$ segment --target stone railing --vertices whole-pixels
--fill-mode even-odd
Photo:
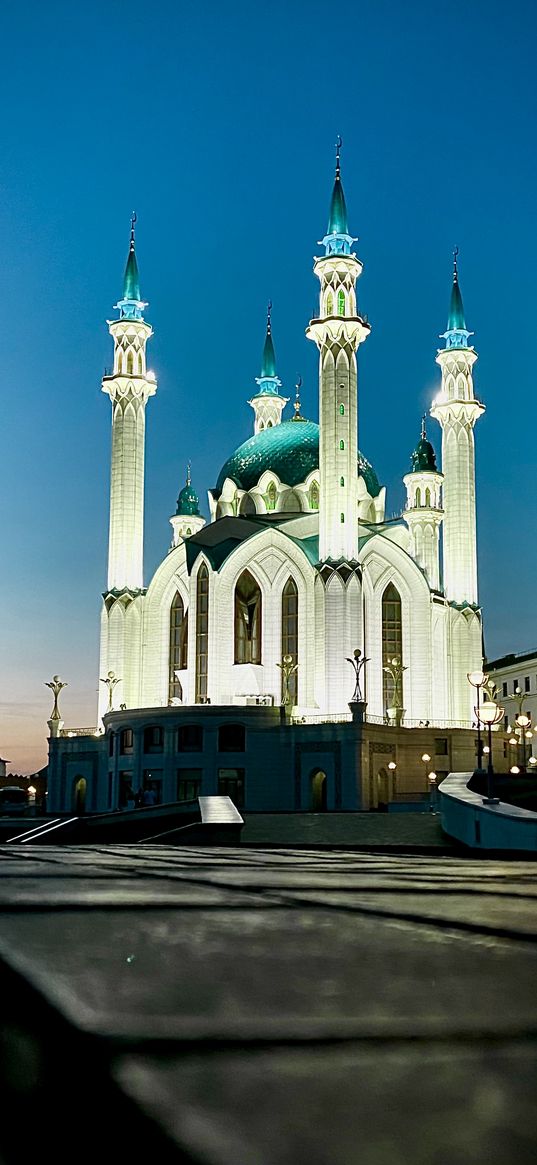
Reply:
[[[422,719],[411,719],[404,717],[401,722],[400,728],[464,729],[471,730],[473,726],[471,721],[458,720]],[[337,714],[307,713],[291,717],[291,722],[297,725],[304,724],[347,723],[352,721],[352,716],[350,712]],[[365,714],[365,722],[372,725],[395,726],[394,721],[385,717]]]
[[[94,727],[72,728],[64,728],[60,730],[60,737],[66,738],[96,736],[100,736],[101,732],[95,725]]]
[[[489,802],[467,786],[473,773],[451,773],[439,786],[441,821],[444,832],[468,847],[486,850],[500,850],[537,852],[537,813],[501,801]]]

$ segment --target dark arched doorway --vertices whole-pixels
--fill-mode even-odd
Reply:
[[[74,789],[74,811],[77,815],[81,815],[85,814],[86,802],[87,783],[85,777],[75,778]]]
[[[328,807],[327,804],[327,777],[325,772],[321,770],[316,770],[312,773],[311,780],[311,808],[312,812],[326,812]]]

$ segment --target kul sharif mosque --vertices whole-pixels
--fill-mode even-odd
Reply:
[[[370,325],[356,294],[362,267],[349,226],[338,148],[327,228],[312,268],[319,282],[319,306],[305,333],[319,351],[319,423],[302,416],[298,393],[291,416],[278,374],[269,308],[261,369],[249,402],[253,412],[253,434],[226,460],[208,494],[211,521],[205,522],[189,473],[178,498],[171,547],[147,586],[143,578],[144,452],[145,410],[158,385],[146,364],[146,349],[152,335],[140,286],[133,223],[122,297],[109,327],[114,347],[113,371],[101,383],[113,409],[108,574],[101,621],[99,725],[107,713],[121,711],[121,723],[160,710],[194,713],[197,704],[236,710],[251,705],[286,710],[295,723],[349,716],[355,678],[347,661],[358,647],[367,660],[360,679],[370,722],[471,726],[474,697],[466,675],[482,668],[482,632],[477,590],[474,425],[485,408],[475,397],[471,371],[478,355],[469,342],[455,256],[448,321],[436,359],[439,366],[438,392],[430,411],[442,435],[441,470],[424,423],[404,481],[407,499],[402,517],[385,518],[385,489],[359,447],[357,351],[369,338]]]
[[[318,316],[309,322],[306,334],[319,350],[319,424],[301,416],[298,400],[289,419],[277,370],[269,310],[261,370],[251,397],[254,433],[225,461],[209,494],[211,521],[206,526],[190,477],[178,496],[171,549],[145,590],[143,576],[144,443],[145,409],[158,384],[146,370],[146,348],[153,331],[144,316],[133,228],[118,318],[109,324],[114,346],[114,368],[102,385],[112,404],[112,451],[108,582],[103,604],[100,677],[112,671],[123,680],[118,696],[129,708],[207,702],[226,706],[245,696],[263,696],[278,706],[282,699],[282,657],[293,656],[292,703],[302,710],[347,713],[353,675],[343,663],[358,645],[368,658],[364,682],[369,713],[382,716],[393,703],[392,680],[382,667],[395,656],[403,662],[402,705],[409,719],[470,721],[473,697],[466,676],[483,665],[477,585],[474,446],[473,427],[484,409],[474,396],[472,368],[477,357],[466,326],[456,262],[444,345],[437,355],[442,380],[430,413],[442,430],[442,473],[423,426],[405,481],[408,502],[403,517],[385,520],[385,490],[359,448],[357,350],[369,338],[370,324],[358,305],[357,284],[363,270],[350,233],[338,151],[327,229],[313,267],[320,284]],[[107,710],[107,690],[102,684],[100,715]]]

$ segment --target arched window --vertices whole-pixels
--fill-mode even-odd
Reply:
[[[340,523],[344,523],[345,519],[344,513],[342,511],[340,514]]]
[[[267,423],[267,428],[271,428],[272,426],[272,421],[269,420]]]
[[[282,660],[285,655],[291,655],[293,664],[298,664],[298,590],[295,582],[290,576],[282,592],[282,631],[281,650]],[[296,705],[298,701],[298,678],[297,669],[289,676],[289,693],[292,705]],[[282,671],[282,701],[285,695],[283,673]]]
[[[326,314],[329,316],[333,315],[333,296],[330,291],[327,296],[326,303]]]
[[[425,491],[425,505],[426,507],[430,507],[431,503],[431,492],[429,487],[427,487]]]
[[[185,613],[183,601],[180,594],[176,591],[170,610],[169,643],[169,700],[182,699],[182,688],[176,672],[185,669],[187,665],[188,643],[188,612]]]
[[[249,571],[245,570],[237,581],[235,592],[235,637],[234,660],[236,664],[252,663],[261,664],[262,601],[260,587]]]
[[[421,507],[421,490],[419,486],[416,490],[415,499],[415,503],[417,507]]]
[[[318,482],[314,480],[311,484],[309,490],[309,501],[310,509],[315,510],[319,510],[319,486]]]
[[[395,678],[390,671],[383,670],[383,697],[385,713],[389,708],[403,708],[402,678],[397,679],[397,673],[402,663],[402,612],[401,597],[394,585],[390,583],[385,589],[382,599],[382,659],[383,669],[387,666],[392,668],[394,658],[399,666],[395,668]]]
[[[340,440],[339,445],[340,452],[341,450],[342,452],[345,448],[345,444],[344,440]]]
[[[342,475],[340,478],[340,486],[343,487],[344,487],[345,483],[344,477]]]
[[[130,350],[127,355],[127,375],[133,375],[133,354]]]
[[[341,416],[345,415],[345,408],[344,404],[340,404],[339,407],[339,413]]]
[[[142,376],[143,369],[142,354],[141,356],[141,352],[138,356],[138,374]]]
[[[267,490],[266,499],[267,510],[274,511],[276,507],[277,497],[277,489],[275,484],[272,480],[268,486]]]
[[[345,294],[343,290],[339,290],[338,295],[338,315],[343,316],[346,314],[346,307]]]
[[[203,562],[197,574],[196,601],[196,703],[205,703],[207,699],[208,683],[208,625],[209,603],[209,578],[207,566]]]
[[[264,423],[262,420],[259,425],[259,431],[263,431],[264,429]]]
[[[123,352],[120,350],[118,354],[117,365],[118,373],[121,374],[123,370]]]

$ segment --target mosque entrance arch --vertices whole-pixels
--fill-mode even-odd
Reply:
[[[86,803],[87,783],[85,778],[80,776],[75,778],[74,785],[74,812],[78,815],[82,815],[85,813]]]
[[[311,812],[326,812],[328,807],[327,802],[327,777],[325,772],[321,770],[314,770],[311,775]]]

